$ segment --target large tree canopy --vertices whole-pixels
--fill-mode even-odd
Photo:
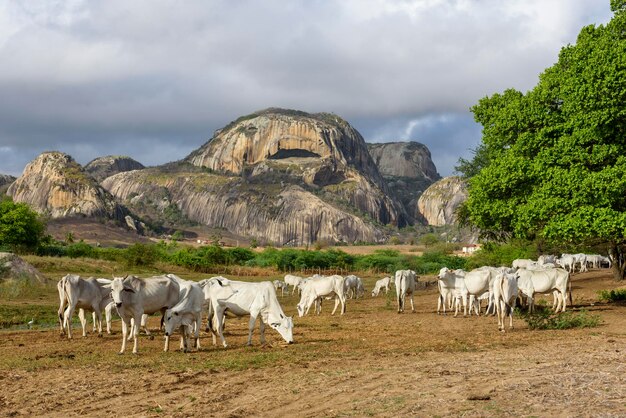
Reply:
[[[472,109],[476,119],[483,127],[483,137],[472,161],[462,161],[457,169],[470,178],[469,197],[465,208],[471,223],[486,231],[504,231],[523,238],[541,237],[557,243],[596,244],[607,243],[617,257],[626,251],[626,25],[625,0],[611,0],[611,6],[615,14],[607,25],[583,27],[575,44],[562,48],[557,63],[540,74],[538,85],[526,93],[510,90],[482,99]],[[623,261],[617,274],[623,278]]]
[[[37,213],[32,210],[26,203],[15,203],[9,198],[0,199],[0,247],[5,246],[10,248],[14,251],[31,250],[35,248],[41,241],[45,231],[45,225],[40,219]]]

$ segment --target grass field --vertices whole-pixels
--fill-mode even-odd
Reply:
[[[515,328],[505,334],[498,332],[495,317],[454,318],[435,315],[436,289],[428,287],[415,295],[416,313],[397,314],[393,295],[350,300],[345,316],[330,316],[331,303],[324,303],[321,316],[296,317],[296,296],[278,297],[286,313],[294,316],[294,344],[288,346],[274,330],[266,329],[268,344],[260,346],[256,328],[252,347],[246,347],[248,319],[228,320],[226,329],[227,349],[212,345],[210,335],[201,334],[202,350],[184,354],[177,350],[163,353],[163,335],[158,330],[158,317],[150,317],[154,339],[141,335],[138,355],[118,355],[121,340],[119,320],[113,322],[114,334],[98,337],[92,333],[70,341],[60,336],[55,321],[58,304],[55,286],[43,287],[0,303],[0,321],[18,314],[26,320],[38,315],[32,330],[19,323],[0,332],[0,416],[124,415],[129,416],[576,416],[624,416],[626,412],[626,386],[624,354],[626,339],[626,306],[598,302],[597,291],[616,288],[609,271],[594,271],[573,276],[574,310],[584,309],[602,319],[598,328],[532,332],[520,318],[514,318]],[[103,261],[27,259],[55,279],[69,271],[108,277],[120,267]],[[175,274],[197,280],[201,275],[175,270]],[[274,278],[277,274],[245,278],[250,281]],[[371,289],[376,277],[365,277],[366,288]]]

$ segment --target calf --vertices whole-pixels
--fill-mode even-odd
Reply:
[[[384,278],[376,281],[375,286],[372,292],[372,297],[374,297],[378,296],[381,290],[384,289],[386,294],[388,293],[391,283],[391,277],[386,277]]]
[[[164,351],[168,351],[169,347],[169,338],[175,329],[179,328],[181,332],[181,348],[184,352],[188,352],[187,334],[193,330],[195,341],[195,347],[200,350],[199,330],[201,323],[201,319],[204,302],[204,294],[202,289],[196,282],[183,280],[178,277],[178,282],[180,290],[178,303],[172,308],[165,311],[164,320],[164,324],[166,340]]]
[[[349,275],[345,277],[345,281],[344,283],[346,295],[352,299],[357,298],[363,295],[365,291],[362,281],[360,278],[354,275]]]
[[[337,275],[324,277],[310,277],[302,286],[302,290],[301,299],[297,306],[299,317],[306,315],[314,303],[315,305],[317,314],[321,313],[321,297],[335,296],[335,305],[332,314],[333,316],[340,302],[342,306],[341,311],[342,316],[346,311],[345,281],[344,277]]]

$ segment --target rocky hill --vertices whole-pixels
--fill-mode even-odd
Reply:
[[[103,156],[105,157],[100,157],[93,160],[84,166],[85,171],[93,177],[99,182],[100,182],[107,177],[122,172],[135,170],[139,170],[145,168],[142,164],[131,158],[126,156]]]
[[[92,217],[101,217],[123,219],[126,214],[125,210],[116,203],[114,198],[105,190],[69,155],[59,152],[45,152],[27,165],[21,177],[14,181],[6,192],[17,202],[25,202],[38,212],[54,218],[82,215]]]
[[[281,245],[305,245],[321,239],[332,242],[379,241],[385,237],[377,224],[405,225],[406,217],[403,207],[390,198],[386,183],[372,159],[360,134],[345,121],[333,114],[314,114],[282,109],[267,109],[238,119],[217,132],[210,140],[183,161],[164,166],[117,174],[104,180],[102,185],[132,210],[148,218],[169,216],[175,219],[181,216],[214,228],[223,228],[243,236],[260,238]]]
[[[412,142],[368,143],[368,149],[373,159],[386,182],[392,196],[401,203],[411,223],[421,219],[418,212],[417,203],[420,196],[430,185],[441,178],[432,160],[429,149],[422,143],[410,141]]]
[[[457,176],[450,176],[442,179],[430,186],[420,197],[418,203],[418,208],[419,212],[423,217],[427,224],[435,226],[439,226],[452,224],[456,222],[456,211],[460,204],[464,202],[467,198],[467,185],[464,180]]]
[[[3,174],[0,174],[0,194],[5,194],[6,191],[10,185],[11,184],[16,180],[16,178],[12,176]]]

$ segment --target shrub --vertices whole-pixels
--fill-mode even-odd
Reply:
[[[615,290],[604,290],[598,291],[598,294],[600,301],[611,302],[622,302],[626,301],[626,289],[617,289]]]
[[[526,322],[531,330],[558,330],[576,328],[587,328],[599,326],[600,321],[600,316],[591,314],[584,310],[576,313],[571,311],[560,313],[554,313],[546,307],[540,306],[536,306],[537,309],[532,314],[526,313],[519,314]]]
[[[158,258],[158,251],[154,245],[146,245],[138,243],[128,247],[124,252],[124,261],[127,267],[146,266],[151,266]]]

